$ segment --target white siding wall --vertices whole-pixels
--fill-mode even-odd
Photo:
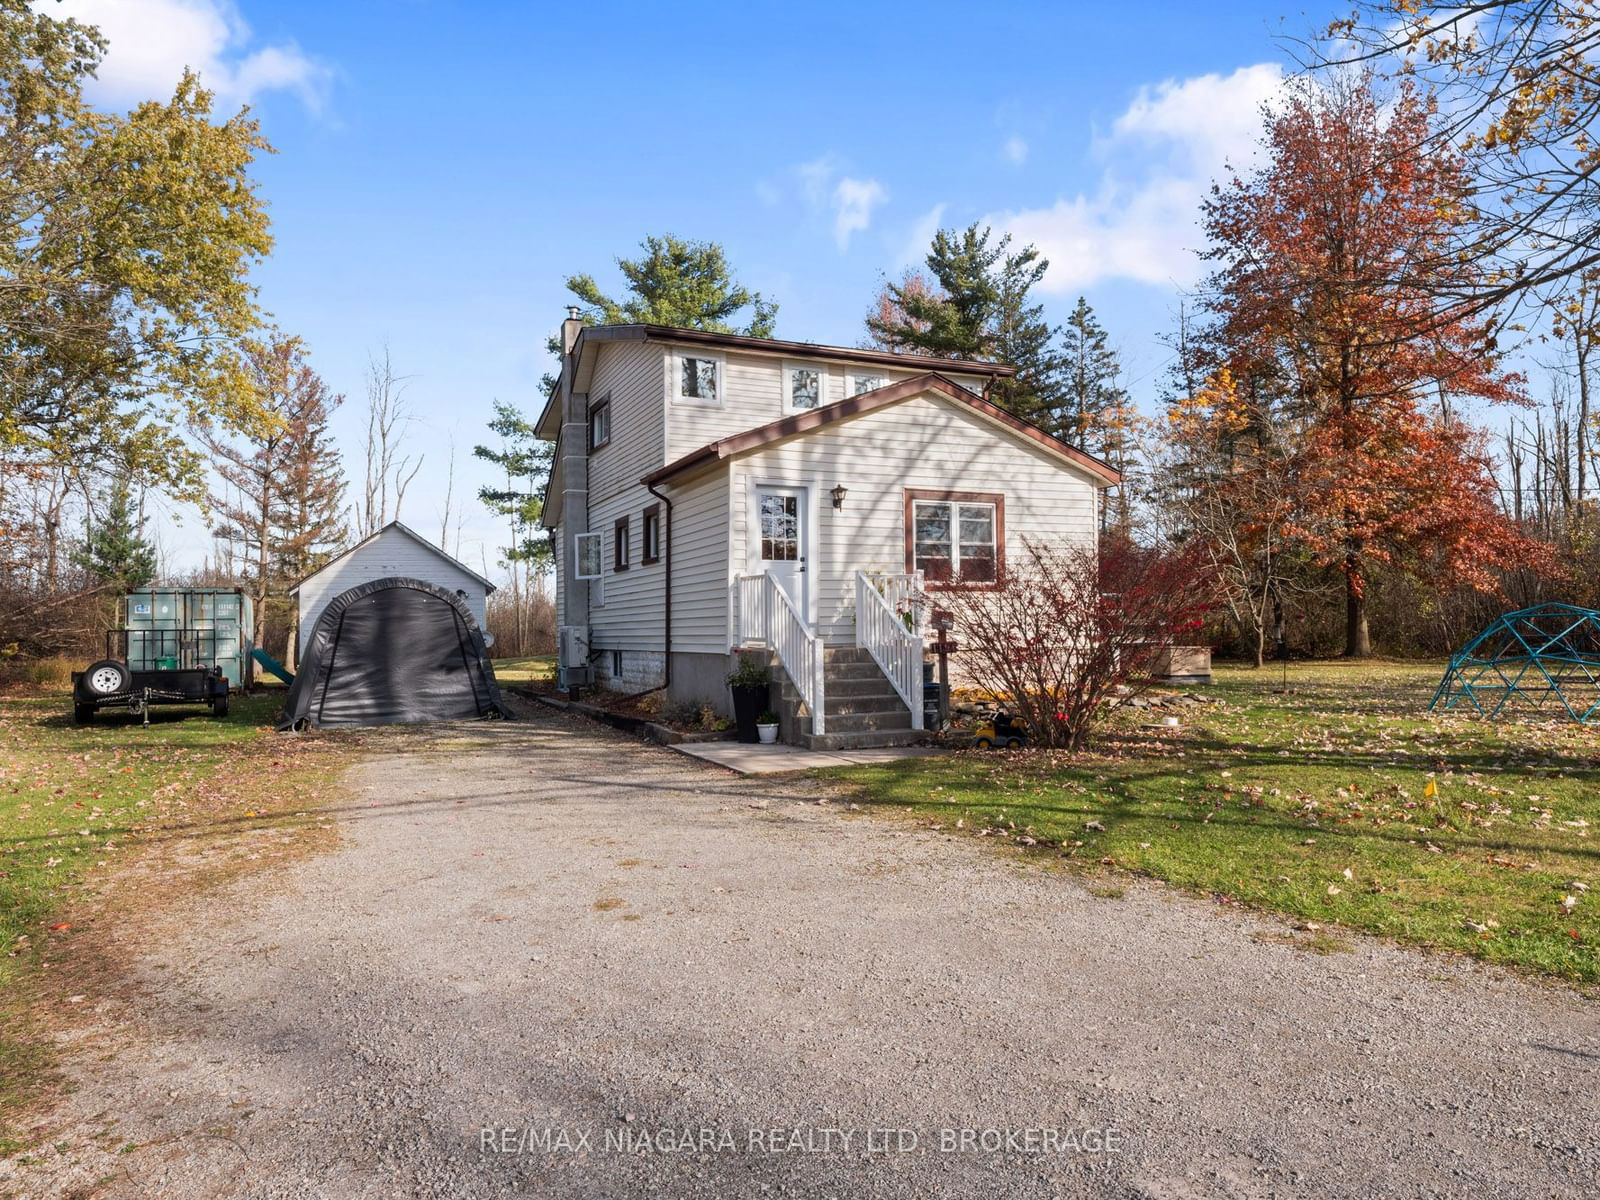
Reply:
[[[667,347],[662,364],[667,413],[665,462],[670,462],[713,441],[739,433],[792,414],[784,407],[785,363],[813,365],[825,372],[824,403],[833,403],[845,398],[850,376],[858,372],[883,375],[890,384],[923,372],[887,369],[868,364],[857,368],[844,363],[729,352],[724,359],[722,406],[712,406],[676,401],[680,353],[702,356],[713,354],[707,348]],[[975,377],[950,375],[951,380],[981,395],[983,381]]]
[[[673,499],[673,650],[679,652],[726,653],[731,644],[730,615],[729,471],[725,464],[688,483],[663,489]]]
[[[981,417],[945,401],[918,397],[752,453],[731,463],[732,570],[741,572],[753,569],[748,554],[750,492],[756,482],[810,487],[817,521],[812,544],[813,611],[824,637],[842,643],[854,639],[854,572],[858,569],[904,571],[904,488],[1003,493],[1005,498],[1006,560],[1018,561],[1024,536],[1082,539],[1091,543],[1096,536],[1096,490],[1089,476]],[[839,482],[849,489],[842,512],[834,510],[827,494]]]
[[[663,462],[664,413],[661,389],[662,346],[652,342],[620,342],[603,344],[588,394],[590,406],[610,396],[611,442],[589,456],[589,515],[587,531],[602,533],[604,579],[590,585],[591,649],[658,650],[662,649],[664,564],[642,564],[642,512],[656,500],[638,480]],[[613,572],[615,521],[624,515],[629,519],[630,565],[627,571]]]
[[[466,605],[481,628],[485,625],[486,590],[482,582],[396,528],[383,530],[375,538],[304,582],[298,593],[299,645],[308,639],[326,605],[343,592],[357,585],[393,576],[421,579],[452,592],[459,590],[466,592]]]

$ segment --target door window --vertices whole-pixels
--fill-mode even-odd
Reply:
[[[799,521],[797,496],[763,492],[760,498],[759,512],[761,547],[762,561],[796,561],[799,557]]]

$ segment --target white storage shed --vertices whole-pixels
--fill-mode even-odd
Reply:
[[[496,586],[399,521],[391,522],[297,583],[290,591],[297,604],[297,628],[290,655],[290,666],[296,662],[302,640],[308,637],[330,601],[357,585],[393,577],[417,579],[459,595],[481,629],[486,629],[486,597]]]

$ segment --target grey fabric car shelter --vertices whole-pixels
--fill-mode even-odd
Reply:
[[[434,584],[417,579],[394,577],[363,583],[337,596],[327,606],[303,644],[298,670],[278,722],[279,729],[390,724],[508,715],[500,696],[481,631],[461,598]]]

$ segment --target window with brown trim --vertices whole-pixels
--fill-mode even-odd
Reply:
[[[1004,494],[905,489],[905,552],[907,572],[922,570],[927,587],[992,586],[1002,578],[1004,569]]]
[[[614,556],[614,572],[621,572],[629,569],[630,546],[629,531],[629,517],[623,517],[616,520],[614,527],[614,540],[613,544]]]
[[[591,453],[609,443],[611,436],[611,420],[610,399],[608,397],[590,406],[588,414],[588,448]]]
[[[660,553],[660,504],[647,505],[642,511],[641,522],[641,565],[648,565],[659,561]]]

